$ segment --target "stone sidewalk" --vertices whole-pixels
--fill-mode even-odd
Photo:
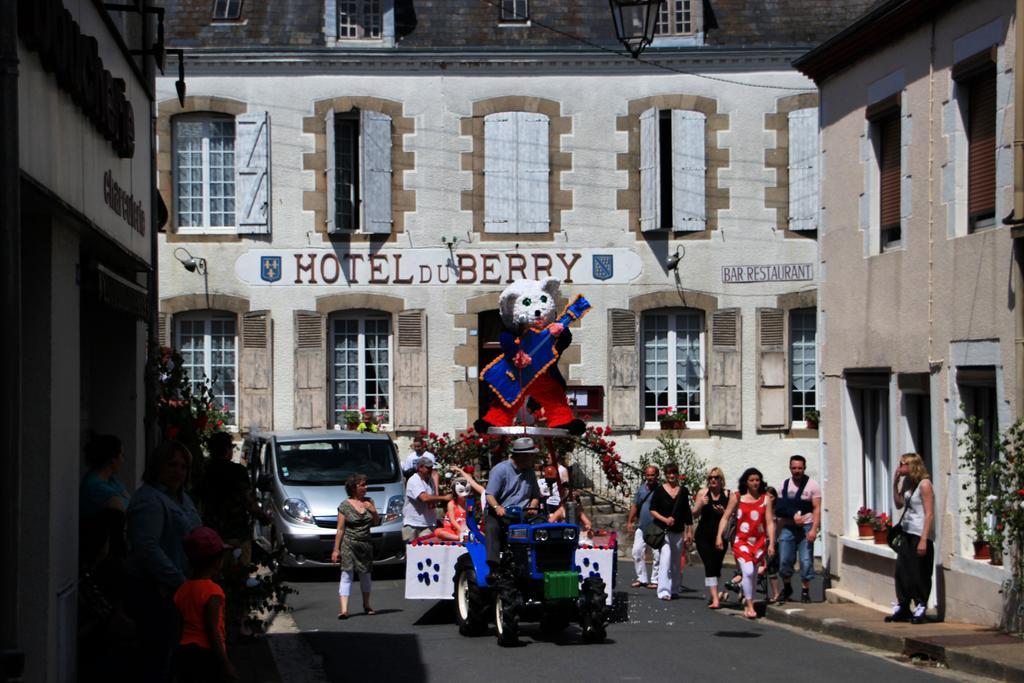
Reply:
[[[807,604],[789,602],[783,606],[768,606],[766,619],[802,629],[822,633],[838,639],[909,656],[924,656],[944,664],[951,670],[1007,681],[1024,682],[1024,640],[978,625],[929,621],[921,625],[883,622],[884,613],[848,601]]]

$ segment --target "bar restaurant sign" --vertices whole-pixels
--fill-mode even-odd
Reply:
[[[722,283],[751,283],[774,282],[809,281],[814,277],[813,263],[797,264],[744,265],[736,266],[722,266]]]
[[[402,285],[421,286],[444,285],[505,285],[517,280],[554,277],[567,284],[622,284],[636,279],[643,269],[640,257],[630,250],[618,248],[571,250],[462,251],[437,248],[342,252],[329,249],[311,249],[289,250],[262,249],[246,252],[236,260],[235,271],[240,280],[248,284],[270,286],[341,285]]]

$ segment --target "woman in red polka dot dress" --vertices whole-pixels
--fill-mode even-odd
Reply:
[[[767,487],[761,472],[755,468],[748,468],[740,478],[737,492],[731,497],[719,525],[716,547],[721,551],[724,547],[723,538],[732,515],[736,513],[736,531],[732,543],[733,553],[741,572],[745,606],[744,613],[747,618],[757,618],[753,600],[758,565],[768,556],[775,555],[774,541],[775,535],[773,505],[770,497],[766,495]]]

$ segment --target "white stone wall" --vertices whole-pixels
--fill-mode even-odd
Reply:
[[[806,454],[812,474],[817,471],[817,439],[790,439],[778,434],[758,434],[756,427],[756,307],[776,305],[776,295],[815,287],[814,282],[722,285],[721,266],[816,262],[818,245],[814,239],[786,238],[775,224],[775,210],[764,208],[764,187],[774,184],[774,172],[765,166],[765,149],[775,147],[775,132],[765,131],[765,113],[775,112],[777,98],[813,90],[812,83],[793,71],[737,71],[721,77],[752,84],[767,84],[789,89],[765,89],[682,75],[591,75],[489,76],[483,67],[475,75],[445,76],[438,69],[416,74],[368,76],[318,75],[304,67],[287,76],[261,75],[258,67],[239,67],[226,76],[193,69],[188,78],[189,96],[215,95],[246,102],[250,111],[268,109],[271,117],[273,218],[271,241],[168,243],[161,235],[160,298],[203,292],[203,277],[186,271],[171,255],[175,247],[186,246],[192,254],[209,260],[209,292],[247,297],[253,310],[271,309],[274,320],[274,425],[280,430],[293,426],[293,309],[315,309],[315,297],[348,291],[370,291],[404,298],[407,307],[426,309],[429,339],[429,425],[436,432],[466,428],[466,411],[455,408],[453,381],[465,379],[463,368],[452,369],[453,348],[465,342],[465,330],[454,330],[453,316],[465,312],[465,300],[501,287],[450,286],[436,287],[248,286],[236,279],[234,264],[239,255],[253,248],[325,247],[315,230],[313,213],[302,209],[303,192],[314,189],[313,173],[302,170],[302,155],[313,152],[313,136],[302,132],[302,119],[313,115],[313,101],[339,96],[373,96],[403,102],[405,117],[414,117],[416,133],[405,138],[404,149],[416,153],[415,170],[406,174],[406,187],[416,190],[416,212],[406,215],[405,233],[383,250],[439,248],[443,236],[460,238],[459,250],[505,251],[514,248],[510,242],[484,242],[472,230],[472,213],[461,210],[461,193],[472,186],[471,172],[461,170],[461,154],[471,149],[472,139],[460,134],[461,119],[471,115],[473,101],[511,95],[541,97],[561,102],[561,114],[572,118],[572,134],[561,137],[562,150],[573,152],[573,169],[563,174],[562,187],[573,192],[573,209],[562,214],[562,229],[553,243],[520,243],[523,248],[615,247],[636,250],[643,262],[643,274],[630,284],[563,286],[563,294],[584,293],[596,307],[573,334],[582,347],[582,364],[571,367],[568,380],[584,384],[607,384],[607,308],[626,307],[629,298],[654,291],[676,291],[674,276],[664,270],[664,262],[680,244],[686,250],[678,271],[680,287],[717,296],[719,308],[740,306],[743,317],[743,434],[693,439],[694,448],[711,462],[723,466],[731,480],[750,464],[763,468],[770,482],[782,483],[790,453]],[[730,163],[719,175],[719,184],[730,192],[730,208],[719,214],[720,228],[707,240],[669,241],[668,253],[656,253],[627,226],[627,211],[616,209],[616,191],[627,187],[627,172],[618,170],[616,154],[627,150],[627,133],[616,131],[616,117],[627,114],[628,101],[659,94],[688,94],[714,98],[729,117],[729,129],[719,133],[718,145],[729,149]],[[616,439],[625,458],[632,459],[655,445],[654,440],[621,435]],[[157,102],[175,97],[173,78],[159,79]]]

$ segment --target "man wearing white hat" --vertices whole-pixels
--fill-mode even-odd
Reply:
[[[510,459],[499,463],[491,470],[486,491],[488,510],[485,521],[486,536],[487,562],[493,568],[497,566],[505,533],[505,526],[502,521],[506,514],[506,508],[516,506],[536,511],[539,507],[540,491],[533,467],[535,456],[539,451],[531,437],[522,437],[513,441]]]

